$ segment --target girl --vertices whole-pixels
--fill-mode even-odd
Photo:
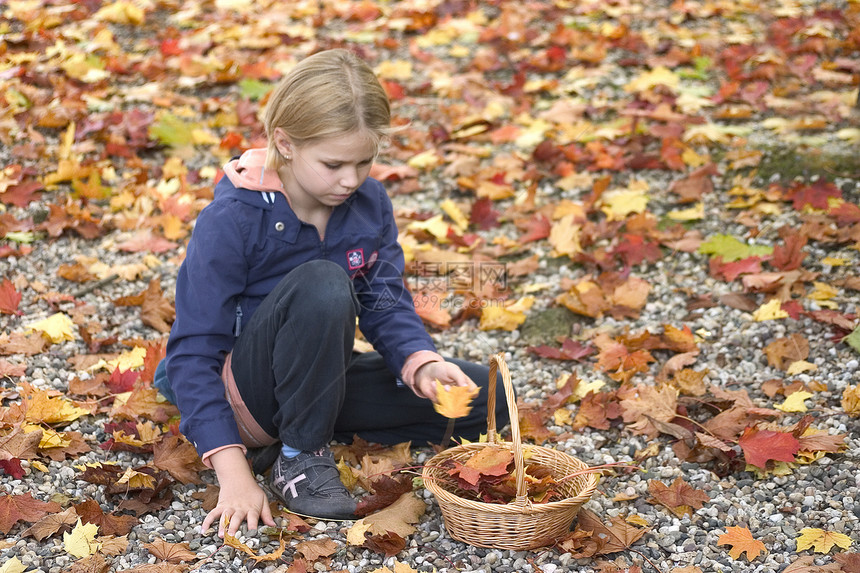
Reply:
[[[381,141],[390,131],[389,99],[368,65],[346,50],[331,50],[306,58],[287,75],[272,94],[264,117],[268,149],[253,149],[227,164],[211,204],[201,211],[176,281],[176,316],[157,386],[174,397],[182,415],[181,431],[192,441],[207,466],[215,469],[220,486],[219,502],[202,523],[204,531],[218,519],[218,535],[235,534],[242,522],[256,530],[259,521],[274,526],[265,491],[258,484],[245,456],[248,448],[279,448],[270,479],[271,488],[291,511],[323,518],[351,519],[356,504],[342,484],[328,444],[332,439],[351,440],[354,435],[387,445],[410,440],[440,442],[449,422],[433,411],[437,383],[482,388],[470,416],[457,421],[456,435],[474,440],[486,426],[488,368],[438,356],[403,283],[404,262],[390,201],[380,183],[368,177]],[[353,355],[355,318],[376,352]],[[507,422],[507,408],[500,382],[497,417],[500,427]]]

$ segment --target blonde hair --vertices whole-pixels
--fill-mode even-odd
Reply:
[[[274,134],[276,128],[282,128],[297,147],[323,139],[358,131],[365,131],[378,147],[381,139],[390,133],[390,107],[387,95],[370,66],[349,50],[334,49],[317,53],[302,60],[281,81],[269,98],[264,119],[264,125],[268,141],[266,167],[277,169],[286,161],[276,148]]]

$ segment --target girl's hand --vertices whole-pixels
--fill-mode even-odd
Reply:
[[[268,498],[264,490],[259,486],[250,470],[241,449],[237,447],[219,451],[212,455],[210,459],[218,477],[220,492],[217,506],[209,512],[202,525],[202,531],[206,531],[217,519],[218,523],[218,536],[224,538],[225,532],[234,537],[243,521],[247,521],[249,530],[256,530],[260,521],[269,526],[276,526],[269,507]],[[225,523],[229,519],[229,525],[225,529]]]
[[[476,389],[476,385],[457,365],[450,362],[429,362],[419,368],[415,375],[413,391],[418,395],[429,399],[436,403],[436,379],[444,385],[464,386]]]

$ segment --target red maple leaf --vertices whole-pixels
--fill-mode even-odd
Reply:
[[[405,474],[396,474],[392,476],[383,475],[375,477],[371,481],[374,492],[360,499],[355,510],[355,515],[359,517],[369,515],[389,506],[396,501],[405,493],[412,491],[412,480],[408,478]]]
[[[18,521],[34,522],[40,519],[49,513],[61,512],[62,508],[57,502],[42,502],[32,497],[30,492],[20,495],[6,495],[0,496],[0,532],[6,535]]]
[[[645,237],[635,234],[626,233],[622,237],[620,243],[612,249],[613,253],[621,258],[626,266],[633,266],[638,265],[644,261],[654,262],[663,257],[658,243],[651,241],[646,241]]]
[[[680,198],[680,203],[688,203],[698,201],[704,194],[712,192],[714,188],[712,181],[711,176],[717,174],[717,168],[714,163],[710,163],[692,172],[688,177],[673,182],[668,191],[678,194]]]
[[[117,367],[111,374],[110,378],[106,382],[106,384],[114,394],[132,391],[135,383],[139,377],[139,373],[130,370],[122,371]]]
[[[519,243],[524,244],[530,242],[547,238],[549,236],[551,228],[551,222],[545,215],[538,213],[528,220],[525,226],[525,233],[519,237]]]
[[[830,198],[842,199],[842,192],[834,183],[823,180],[819,180],[809,185],[805,185],[801,183],[795,184],[787,194],[787,199],[792,201],[793,205],[796,210],[801,210],[807,206],[817,209],[828,210]]]
[[[776,268],[783,271],[795,270],[799,268],[807,255],[802,249],[809,242],[807,237],[798,233],[793,232],[785,235],[784,239],[785,245],[778,244],[774,246],[773,257],[770,263]]]
[[[0,283],[0,313],[7,314],[13,314],[18,315],[23,314],[18,309],[22,297],[21,293],[17,292],[12,282],[7,279],[3,279],[2,283]]]
[[[800,446],[799,441],[792,434],[788,433],[769,430],[761,430],[756,427],[746,427],[738,442],[744,453],[747,463],[765,469],[768,460],[792,462]]]
[[[21,479],[25,473],[21,465],[21,460],[17,458],[11,458],[6,460],[0,460],[0,470],[14,479]]]
[[[39,198],[35,194],[43,190],[44,186],[41,182],[32,180],[15,185],[10,186],[6,191],[0,194],[0,198],[4,204],[11,204],[22,208],[26,208],[30,202],[37,200]]]
[[[748,257],[740,260],[727,263],[722,263],[722,256],[717,256],[710,259],[710,274],[716,278],[722,277],[729,282],[733,281],[742,274],[752,274],[762,272],[761,264],[762,258],[757,256]]]
[[[837,207],[831,208],[828,214],[836,220],[838,226],[842,227],[854,224],[860,222],[860,206],[853,203],[845,202]]]
[[[563,342],[561,348],[556,348],[548,345],[530,346],[526,350],[541,357],[559,360],[570,360],[579,361],[595,352],[594,348],[583,344],[567,337]]]
[[[472,207],[470,215],[470,223],[477,225],[479,229],[484,230],[499,226],[498,220],[499,212],[495,210],[491,199],[487,198],[483,198],[475,201]]]

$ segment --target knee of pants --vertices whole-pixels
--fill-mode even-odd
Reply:
[[[323,260],[315,260],[303,264],[292,271],[300,273],[301,289],[298,294],[298,299],[305,308],[312,309],[316,317],[322,318],[326,316],[334,318],[357,314],[357,301],[352,282],[344,270],[334,262]]]

